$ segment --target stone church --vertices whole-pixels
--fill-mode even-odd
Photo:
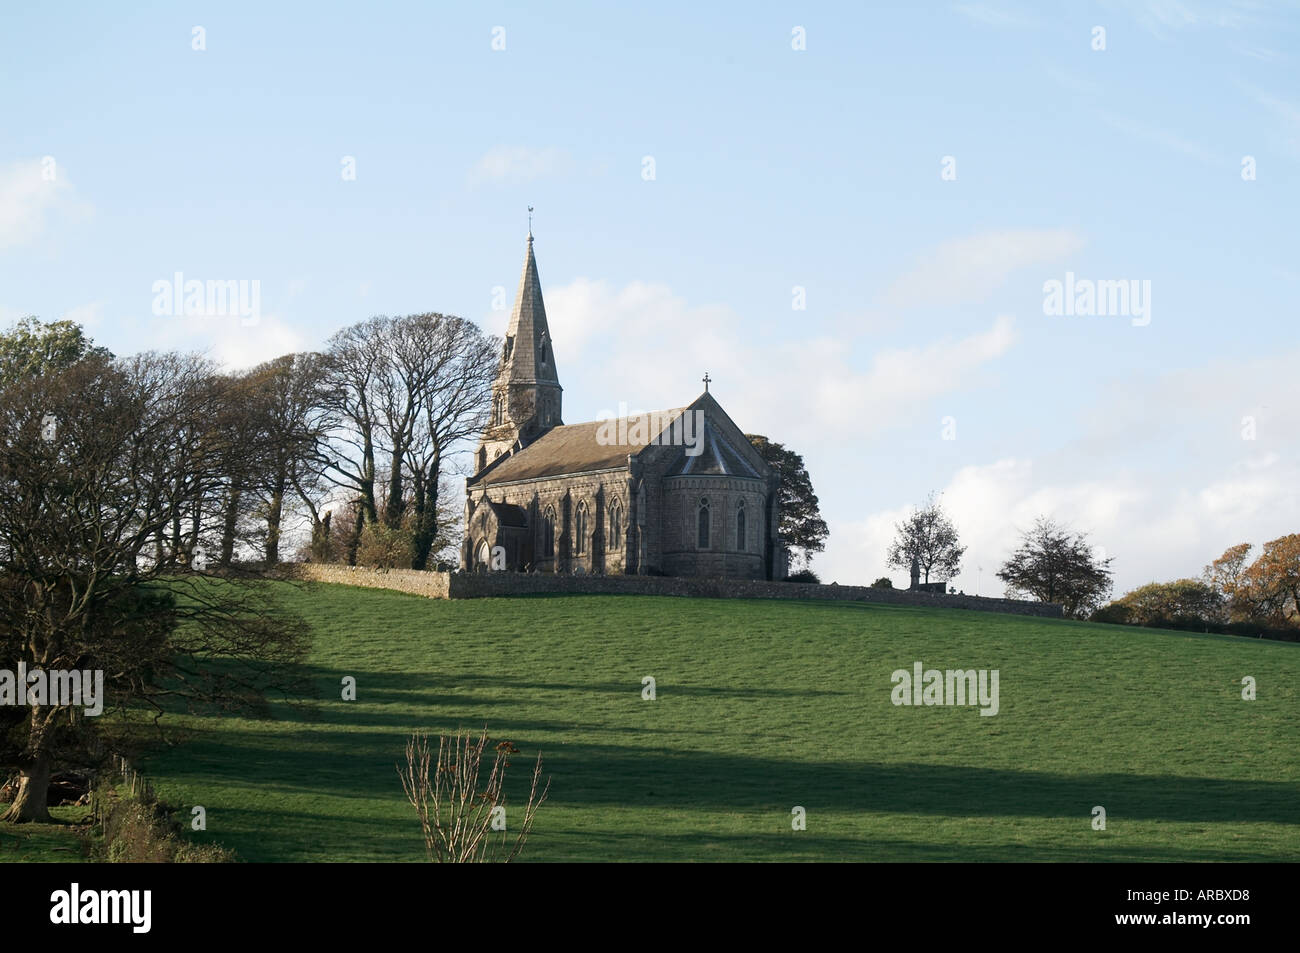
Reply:
[[[632,574],[765,579],[784,578],[788,558],[778,541],[778,477],[709,392],[706,374],[705,391],[685,407],[615,419],[565,425],[562,418],[562,395],[530,232],[522,275],[502,351],[490,413],[467,485],[465,536],[462,565],[477,570],[492,568],[534,572]]]

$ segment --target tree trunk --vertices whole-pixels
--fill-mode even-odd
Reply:
[[[267,521],[268,530],[265,551],[265,560],[268,565],[273,565],[279,563],[279,549],[284,493],[282,487],[272,494],[268,510]]]
[[[0,817],[0,821],[11,823],[26,823],[31,822],[50,823],[52,819],[48,810],[48,793],[51,769],[48,755],[40,754],[28,762],[20,766],[20,778],[18,791],[14,800],[4,815]]]
[[[242,493],[240,489],[232,487],[228,497],[223,529],[220,563],[223,567],[228,567],[232,564],[238,520],[239,509]]]
[[[358,506],[351,537],[347,543],[347,563],[353,566],[357,564],[357,554],[363,529],[366,521],[366,512],[364,506]]]
[[[400,439],[395,441],[391,459],[391,470],[384,519],[385,526],[390,529],[400,529],[405,506],[404,493],[404,476],[402,471],[405,449]]]

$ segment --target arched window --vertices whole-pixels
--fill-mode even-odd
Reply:
[[[708,498],[701,498],[699,503],[698,516],[698,548],[705,549],[709,548],[710,536],[710,514]]]
[[[746,513],[743,499],[738,505],[736,527],[737,525],[737,538],[736,547],[738,551],[744,551],[747,549],[746,540]]]
[[[576,508],[575,523],[576,534],[574,551],[576,555],[583,555],[586,551],[586,544],[588,517],[586,502],[580,502]]]
[[[548,506],[543,517],[542,526],[543,539],[542,544],[543,558],[553,558],[555,547],[555,526],[556,518],[554,508]]]
[[[479,464],[478,469],[481,470],[485,468],[487,464],[487,450],[485,446],[479,450]]]
[[[620,506],[617,500],[610,504],[609,515],[609,536],[607,548],[612,551],[620,550],[622,542],[622,524]]]
[[[494,398],[493,419],[493,425],[501,425],[504,421],[504,416],[505,400],[504,395],[499,394]]]

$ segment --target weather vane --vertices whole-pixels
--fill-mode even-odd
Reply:
[[[534,210],[534,207],[530,205],[528,207],[528,211],[529,219],[528,217],[529,234],[531,237],[531,232],[532,214]]]

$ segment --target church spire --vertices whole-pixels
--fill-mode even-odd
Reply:
[[[507,341],[502,370],[512,382],[533,382],[542,381],[558,384],[558,379],[537,266],[533,249],[533,235],[529,232],[524,266],[507,333]]]
[[[530,222],[524,265],[502,352],[500,365],[494,386],[490,419],[481,439],[477,463],[480,471],[503,453],[509,453],[517,444],[526,445],[547,429],[561,424],[562,392],[559,382],[534,251]]]

